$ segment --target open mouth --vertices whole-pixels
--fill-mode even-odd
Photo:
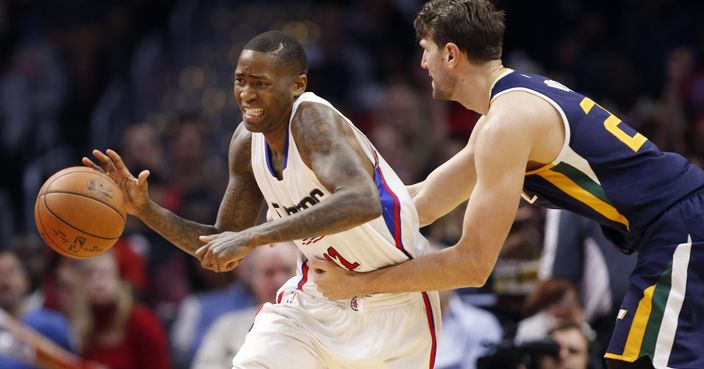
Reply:
[[[244,111],[245,115],[253,117],[257,117],[262,115],[264,111],[263,108],[244,108]]]

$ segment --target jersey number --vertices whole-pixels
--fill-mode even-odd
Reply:
[[[617,126],[621,123],[621,120],[607,110],[602,107],[589,98],[585,97],[580,103],[580,106],[587,115],[595,105],[597,106],[609,114],[609,117],[603,123],[605,128],[609,132],[635,152],[636,152],[644,145],[648,138],[637,132],[634,136],[630,136]]]
[[[329,247],[324,255],[323,255],[327,260],[332,261],[336,260],[340,262],[344,267],[351,271],[359,267],[361,265],[357,262],[351,263],[347,260],[336,250],[332,247]]]

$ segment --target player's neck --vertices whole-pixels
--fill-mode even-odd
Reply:
[[[459,76],[454,100],[458,102],[468,109],[475,111],[483,115],[487,114],[489,110],[492,86],[498,78],[506,69],[500,60],[494,60],[480,64],[466,64],[464,70]]]
[[[288,134],[288,118],[286,121],[278,125],[273,129],[271,131],[263,132],[267,143],[270,149],[275,152],[279,154],[283,153],[285,149],[286,138]]]

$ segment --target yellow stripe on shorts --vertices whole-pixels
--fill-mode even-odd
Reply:
[[[628,335],[624,351],[621,355],[607,352],[604,357],[608,359],[612,359],[630,362],[634,362],[639,356],[647,324],[651,313],[653,293],[655,289],[655,285],[652,285],[644,290],[644,295],[639,302]]]

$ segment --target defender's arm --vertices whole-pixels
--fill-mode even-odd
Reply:
[[[458,244],[438,252],[389,267],[366,273],[347,273],[334,269],[324,261],[312,261],[309,265],[316,273],[316,282],[327,298],[334,299],[377,293],[391,293],[448,289],[483,285],[491,272],[514,219],[520,198],[526,167],[536,133],[530,130],[525,122],[516,122],[497,114],[480,129],[476,143],[475,157],[477,182],[468,204],[463,226],[463,234]]]

